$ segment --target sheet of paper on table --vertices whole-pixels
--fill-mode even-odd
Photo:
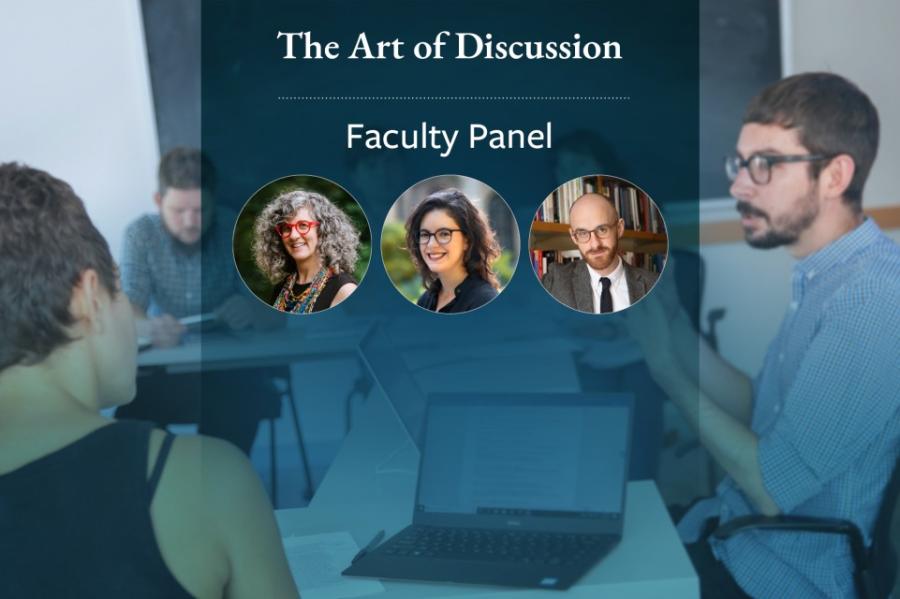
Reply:
[[[337,599],[363,596],[384,592],[384,586],[376,580],[357,579],[342,576],[341,572],[349,566],[359,547],[348,532],[335,532],[311,535],[286,537],[282,539],[292,574],[303,599]]]

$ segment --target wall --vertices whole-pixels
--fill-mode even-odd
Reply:
[[[5,2],[0,23],[0,37],[6,50],[0,56],[0,71],[5,79],[0,96],[0,114],[4,115],[0,143],[0,161],[19,161],[47,171],[70,183],[87,205],[88,211],[118,258],[124,227],[136,214],[151,210],[158,150],[138,0],[91,0],[69,3],[50,0],[31,0],[27,2]]]
[[[893,0],[794,0],[792,4],[794,73],[812,70],[829,70],[847,76],[861,87],[871,98],[879,111],[881,126],[879,154],[867,186],[865,200],[867,206],[900,204],[897,191],[900,177],[895,165],[900,164],[900,73],[895,63],[900,50],[900,2]]]
[[[849,0],[782,0],[782,13],[786,70],[787,74],[816,70],[829,70],[848,77],[868,93],[879,110],[881,121],[881,145],[865,193],[865,206],[900,206],[900,172],[895,166],[900,163],[900,77],[892,59],[900,53],[900,39],[897,35],[897,25],[900,21],[900,4],[894,0],[868,0],[856,2]],[[708,275],[704,299],[705,309],[722,306],[727,307],[727,315],[718,328],[722,353],[739,367],[754,374],[760,367],[768,341],[774,336],[789,298],[791,268],[794,262],[786,251],[779,249],[766,251],[749,249],[741,240],[734,243],[704,245],[701,250],[706,262]],[[713,202],[701,207],[701,223],[735,218],[732,201]],[[900,242],[900,229],[889,233]]]

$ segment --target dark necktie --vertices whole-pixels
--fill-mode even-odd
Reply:
[[[613,303],[610,289],[611,281],[608,277],[601,277],[600,281],[602,288],[600,296],[600,313],[608,313],[613,312]]]

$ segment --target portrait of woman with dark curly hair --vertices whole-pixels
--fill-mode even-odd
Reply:
[[[488,303],[497,296],[500,285],[492,266],[502,253],[494,232],[485,216],[459,189],[447,188],[429,194],[410,214],[406,223],[406,246],[426,290],[417,301],[418,306],[435,312],[446,313],[467,312]]]
[[[270,304],[281,312],[300,314],[322,311],[337,305],[353,293],[358,283],[353,274],[357,263],[360,235],[348,216],[321,194],[301,189],[282,193],[265,206],[255,221],[252,249],[256,265],[274,286]]]

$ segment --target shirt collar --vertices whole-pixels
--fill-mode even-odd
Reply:
[[[610,279],[610,287],[616,287],[624,276],[624,269],[623,262],[624,262],[620,256],[616,256],[618,264],[614,270],[609,275],[602,275],[585,262],[591,279],[592,288],[595,289],[599,286],[600,277],[604,276]]]
[[[454,290],[455,296],[458,297],[466,291],[477,284],[481,279],[476,275],[469,274]],[[431,290],[436,295],[443,288],[440,280],[438,277],[435,281]]]
[[[851,255],[864,248],[876,240],[880,233],[878,227],[871,218],[866,217],[863,222],[854,229],[817,251],[804,258],[795,264],[794,269],[795,275],[811,280],[818,274],[837,266],[848,259]]]

